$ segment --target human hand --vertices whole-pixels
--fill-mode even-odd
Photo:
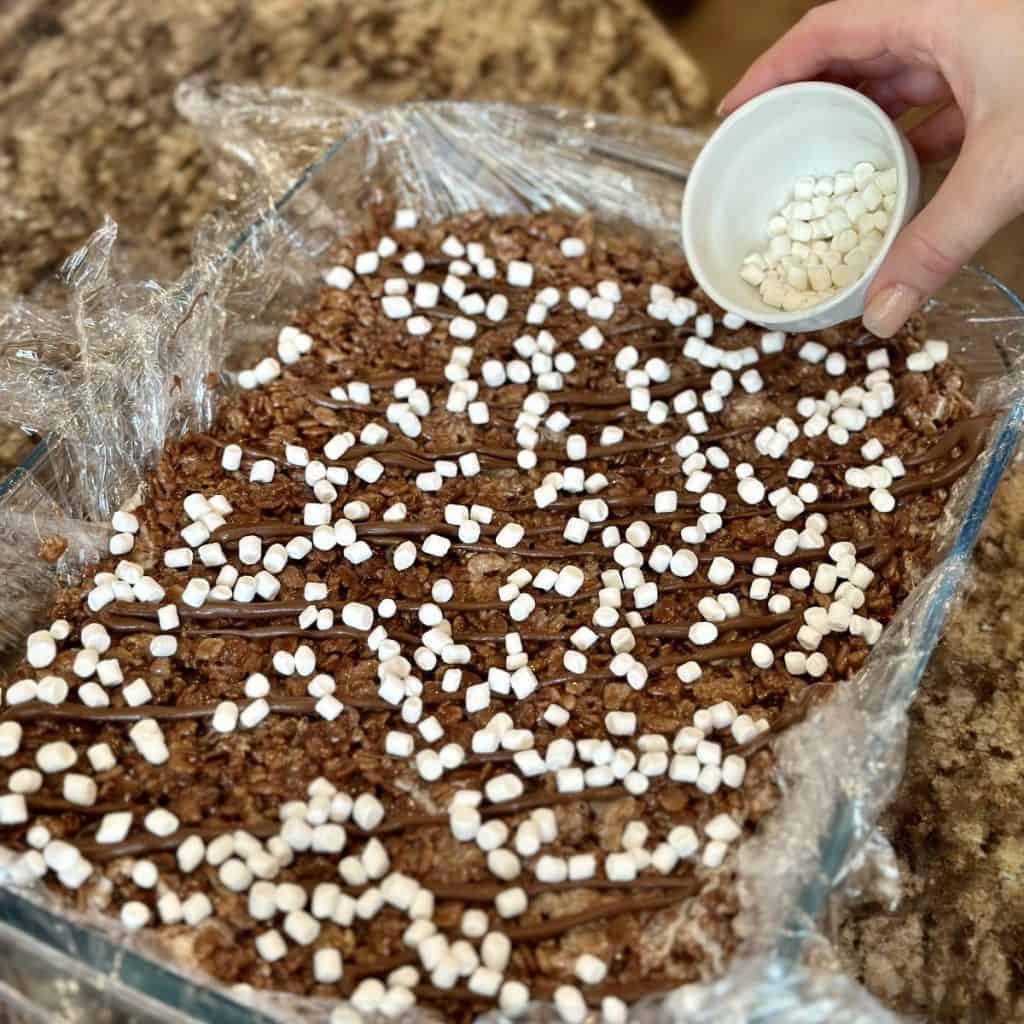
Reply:
[[[892,336],[925,299],[934,294],[992,235],[1024,210],[1024,75],[1019,62],[1024,49],[1024,6],[1017,0],[834,0],[812,10],[753,64],[720,104],[719,114],[729,113],[758,94],[779,85],[819,77],[858,88],[894,117],[913,107],[941,104],[939,109],[908,134],[922,162],[941,160],[960,154],[933,200],[900,233],[869,289],[863,319],[866,329],[883,338]]]

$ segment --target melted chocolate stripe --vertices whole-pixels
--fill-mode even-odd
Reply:
[[[936,460],[952,451],[965,439],[970,444],[983,435],[1000,412],[999,410],[959,420],[951,429],[946,431],[933,445],[917,456],[909,456],[903,459],[904,465],[913,466]]]
[[[200,636],[229,636],[248,637],[252,639],[269,639],[287,637],[312,640],[333,638],[352,639],[365,639],[365,634],[353,633],[343,627],[333,627],[323,630],[305,630],[297,626],[279,625],[249,626],[241,628],[208,627],[191,630],[189,635]],[[410,634],[399,631],[389,631],[389,637],[419,646],[420,639]]]
[[[970,466],[982,446],[983,436],[993,418],[986,415],[961,421],[932,447],[920,455],[908,458],[907,465],[918,465],[935,461],[966,440],[965,450],[945,471],[908,476],[895,482],[890,489],[895,493],[913,493],[933,487],[945,486],[957,479]],[[443,523],[388,524],[377,522],[372,524],[357,524],[357,534],[361,525],[379,535],[412,535],[427,531],[444,532],[446,536],[457,536],[457,530]],[[831,512],[866,507],[870,504],[869,497],[862,493],[847,499],[836,501],[819,501],[806,506],[808,511]],[[640,440],[617,445],[591,448],[590,456],[599,457],[644,450],[672,442]],[[299,527],[272,523],[261,525],[255,532],[262,536],[294,536]],[[638,497],[606,499],[611,507],[642,507],[653,500],[653,494]],[[758,505],[728,513],[722,518],[747,517],[758,514],[772,514],[771,510]],[[243,527],[222,528],[214,534],[216,538],[231,541],[242,534]],[[502,458],[515,459],[515,449],[480,449]],[[511,515],[536,511],[535,507],[524,504],[506,508]],[[561,499],[552,506],[555,510],[572,508],[577,502],[571,499]],[[697,507],[700,497],[683,494],[683,507]],[[758,425],[734,431],[720,432],[718,436],[725,437],[760,429]],[[360,455],[382,450],[363,445],[350,450]],[[433,455],[429,459],[460,455],[463,450]],[[676,513],[656,514],[650,516],[671,519]],[[261,456],[281,461],[280,457],[261,452]],[[561,449],[552,451],[553,457],[561,457]],[[281,529],[280,533],[268,532],[276,526]],[[713,439],[710,433],[703,436],[709,440]],[[496,532],[496,527],[483,532]]]
[[[287,600],[262,603],[242,604],[231,602],[209,601],[198,609],[178,605],[179,616],[183,622],[222,618],[249,620],[269,619],[300,614],[310,603],[304,601]],[[96,618],[110,630],[142,632],[133,622],[156,622],[157,616],[152,606],[138,603],[112,602]],[[663,579],[658,584],[660,594],[717,589],[710,582],[698,577]],[[549,593],[537,593],[533,596],[538,606],[570,605],[598,599],[599,591],[594,588],[580,591],[570,597]],[[465,613],[480,611],[502,611],[507,609],[508,602],[496,601],[449,601],[443,607],[446,612]],[[730,581],[731,585],[744,585],[762,577],[782,586],[788,585],[788,574],[782,573],[773,576],[759,577],[737,573]],[[395,602],[398,612],[417,612],[422,604],[433,599],[429,593],[418,599]],[[316,607],[340,611],[346,602],[340,600],[316,601]],[[358,637],[365,635],[353,630],[352,635]],[[399,636],[392,628],[388,635]],[[861,550],[866,553],[869,546],[865,545]]]
[[[130,810],[132,805],[121,802],[109,802],[97,803],[87,806],[74,803],[63,799],[40,794],[26,795],[26,804],[30,810],[42,813],[71,813],[83,816],[100,816],[114,812]]]
[[[603,878],[594,878],[582,881],[565,881],[556,883],[532,882],[522,882],[519,886],[530,897],[551,893],[580,890],[611,891],[623,889],[638,889],[691,890],[693,882],[691,877],[661,876],[641,876],[629,882],[616,881]],[[430,888],[436,899],[469,903],[488,903],[509,887],[509,883],[470,882],[462,884],[441,885]],[[370,887],[370,885],[346,888],[351,895],[358,895]],[[316,883],[308,883],[311,888]]]
[[[279,832],[283,823],[271,821],[251,824],[245,822],[208,824],[197,828],[180,830],[168,836],[142,835],[114,844],[99,844],[94,841],[78,843],[79,851],[88,859],[102,862],[128,856],[172,850],[194,834],[207,841],[226,831],[242,829],[263,840]],[[486,819],[511,816],[531,809],[575,802],[601,802],[618,799],[630,795],[623,785],[604,789],[572,793],[546,792],[517,800],[483,806],[479,809],[482,817]],[[413,828],[447,825],[450,816],[444,813],[398,816],[371,830],[362,830],[350,822],[345,823],[345,831],[361,837],[391,835]]]
[[[609,549],[599,544],[582,544],[562,545],[554,548],[532,547],[505,548],[492,542],[462,543],[457,538],[457,528],[439,521],[416,524],[416,529],[407,533],[437,533],[450,539],[452,548],[474,552],[498,553],[510,558],[558,558],[592,554],[608,555]],[[725,556],[735,563],[744,565],[751,564],[759,557],[772,557],[781,565],[798,565],[821,558],[821,549],[801,549],[789,556],[780,556],[771,549],[746,549],[713,548],[695,553],[699,563],[709,563],[719,556]],[[264,539],[289,538],[311,532],[308,527],[274,520],[233,527],[220,527],[211,538],[222,543],[235,543],[246,535],[258,536]],[[388,529],[392,524],[376,521],[355,524],[357,537],[369,537],[378,543],[396,543],[405,535]],[[833,503],[837,508],[826,509],[834,511],[839,508],[856,507],[868,504],[868,498],[850,503]],[[822,510],[825,504],[819,502],[806,507],[811,510]],[[542,528],[531,531],[527,529],[526,534],[552,531]],[[253,603],[252,607],[264,607]]]
[[[586,908],[574,914],[557,917],[545,922],[517,927],[507,927],[503,929],[511,942],[539,942],[562,934],[580,925],[618,915],[660,910],[679,903],[695,894],[699,887],[695,880],[692,889],[687,891],[685,895],[680,893],[662,896],[636,897]]]
[[[323,630],[313,630],[303,629],[297,625],[276,624],[264,626],[251,626],[244,628],[216,627],[192,629],[185,635],[194,636],[240,636],[255,639],[268,639],[292,636],[303,639],[347,639],[355,641],[365,640],[365,634],[339,624]],[[122,633],[155,633],[153,618],[138,616],[110,616],[97,617],[109,630]],[[419,646],[419,638],[403,631],[392,630],[388,633],[392,638]]]
[[[739,616],[717,624],[721,632],[743,632],[774,627],[792,621],[800,613],[786,613],[757,616]],[[689,626],[659,623],[655,623],[637,627],[631,627],[631,631],[636,636],[649,636],[664,640],[683,639],[688,638]],[[520,637],[525,641],[550,642],[566,641],[567,637],[562,633],[548,633],[519,631]],[[485,633],[483,634],[460,634],[459,640],[476,641],[487,643],[504,642],[506,633]],[[598,635],[607,636],[614,632],[617,627],[591,627]]]
[[[71,721],[132,723],[149,718],[161,721],[181,721],[212,717],[219,703],[196,705],[138,705],[134,707],[87,707],[83,705],[53,705],[40,702],[28,702],[7,709],[0,713],[0,721]],[[286,715],[301,716],[314,713],[317,700],[311,697],[268,699],[271,713]],[[368,711],[393,711],[393,707],[382,700],[343,697],[339,695],[338,699],[346,706]],[[242,698],[235,703],[249,702],[249,698]]]
[[[386,464],[412,470],[432,469],[436,460],[457,460],[460,456],[472,453],[502,463],[516,464],[519,448],[496,448],[488,446],[468,446],[438,451],[424,451],[407,441],[397,439],[381,445],[353,445],[336,461],[321,460],[325,465],[350,467],[364,457],[371,456]],[[644,437],[634,441],[624,441],[611,445],[597,445],[588,447],[587,459],[613,459],[620,456],[674,445],[678,440],[678,433],[674,430],[671,435],[661,438]],[[755,433],[775,422],[751,423],[740,427],[708,431],[700,435],[702,443],[710,443]],[[290,471],[299,469],[288,464],[283,454],[253,446],[242,446],[243,454],[251,458],[267,459]],[[566,458],[564,447],[541,446],[535,449],[538,458],[562,461]],[[220,448],[229,442],[216,442]]]
[[[709,590],[717,589],[709,582],[698,577],[665,579],[664,574],[658,584],[659,594],[663,594],[697,590]],[[598,589],[580,590],[572,597],[540,592],[533,595],[537,605],[541,607],[557,605],[570,605],[589,600],[597,600],[599,595]],[[462,602],[450,601],[443,606],[445,611],[466,613],[476,611],[499,611],[507,609],[507,602],[496,601]],[[425,595],[420,601],[397,601],[396,606],[399,612],[416,612],[422,603],[431,599],[429,595]],[[744,574],[735,574],[730,581],[730,585],[743,585],[762,577],[756,577]],[[770,577],[763,577],[781,585],[788,585],[788,574],[778,574]]]
[[[588,1006],[599,1010],[602,1000],[607,996],[614,996],[630,1004],[646,997],[668,993],[683,985],[683,980],[664,977],[648,979],[626,983],[611,982],[593,986],[577,983]],[[419,984],[412,989],[418,997],[438,1001],[452,1000],[477,1005],[482,1008],[493,1005],[491,1000],[481,996],[462,986],[450,989],[441,989],[431,985]],[[518,980],[526,983],[533,997],[550,1000],[558,986],[556,982],[542,978],[513,978],[509,976],[508,980]],[[392,968],[384,966],[379,973],[386,974]],[[416,963],[415,958],[410,958],[406,963]]]
[[[739,616],[719,624],[722,633],[743,632],[776,626],[783,630],[777,637],[770,633],[763,640],[770,646],[788,639],[799,626],[800,610],[777,615]],[[190,635],[209,636],[242,636],[258,639],[293,637],[316,640],[331,636],[331,630],[311,631],[288,625],[270,625],[261,627],[232,628],[223,627],[192,630]],[[678,651],[670,661],[663,660],[651,662],[648,667],[672,667],[682,657],[702,663],[729,658],[744,657],[749,653],[749,644],[738,642],[700,647],[691,645],[684,651]],[[634,629],[634,633],[668,639],[688,639],[689,625],[650,624]],[[540,681],[542,685],[554,685],[574,680],[594,680],[614,678],[608,671],[599,671],[560,676]],[[135,626],[136,622],[148,621],[140,616],[123,625],[120,617],[112,616],[105,620],[113,630],[146,632],[145,626]],[[505,634],[467,633],[460,634],[459,640],[499,643],[504,642]],[[556,641],[564,638],[559,634],[523,633],[524,639],[531,641]],[[220,616],[245,619],[246,615],[225,611]],[[612,633],[612,628],[597,628],[600,635]],[[405,635],[393,631],[392,636],[401,637]],[[415,643],[419,640],[409,635],[410,640]],[[202,617],[212,619],[212,613]],[[245,609],[259,606],[245,605]],[[0,713],[0,721],[6,716]]]
[[[894,497],[950,485],[970,468],[980,451],[993,416],[980,416],[959,422],[926,452],[908,461],[909,466],[935,461],[965,441],[963,453],[943,470],[907,476],[894,482],[889,488]],[[512,554],[525,558],[548,557],[571,557],[575,554],[597,554],[604,550],[594,545],[559,546],[555,548],[505,549],[487,542],[471,545],[462,544],[457,538],[457,528],[443,522],[366,522],[355,524],[357,536],[375,539],[385,543],[395,537],[423,536],[435,532],[452,539],[454,548]],[[266,539],[292,537],[309,528],[279,521],[269,521],[249,526],[223,527],[213,533],[213,540],[229,543],[249,534]],[[870,507],[870,492],[859,492],[845,499],[816,501],[805,506],[808,512],[830,513]],[[589,449],[588,459],[645,450],[673,442],[640,440]],[[431,455],[413,465],[402,464],[401,457],[413,457],[404,445],[387,458],[399,459],[394,464],[410,468],[431,469],[435,458],[451,458],[469,452],[469,448]],[[389,446],[354,446],[342,461],[356,460],[367,453],[386,461]],[[725,512],[723,519],[745,518],[760,514],[771,515],[774,511],[762,504]],[[636,497],[606,500],[621,507],[642,507],[653,503],[653,494]],[[516,449],[479,449],[477,453],[515,462]],[[657,514],[652,511],[644,518],[671,521],[681,518],[678,513]],[[683,495],[682,508],[699,508],[699,496]],[[558,532],[557,528],[527,528],[526,536]],[[570,509],[579,502],[572,499],[561,499],[550,507]],[[539,457],[561,458],[561,451],[537,449]],[[513,506],[516,514],[538,511],[525,505]],[[484,536],[497,533],[497,526],[482,528]],[[281,460],[270,453],[261,453],[261,457]],[[622,524],[618,519],[604,525]],[[756,428],[743,428],[743,433]]]
[[[703,664],[732,659],[744,659],[749,657],[752,641],[746,640],[701,647],[694,647],[687,650],[674,652],[673,656],[644,662],[649,672],[664,670],[674,670],[682,660],[693,661]],[[552,686],[584,681],[611,681],[619,678],[606,669],[578,674],[565,674],[544,679],[540,685]],[[778,629],[759,638],[760,642],[775,649],[789,642],[797,634],[800,624],[800,618],[793,618]]]
[[[653,671],[676,668],[681,658],[703,664],[726,660],[746,658],[750,652],[751,641],[736,641],[701,647],[691,645],[684,650],[675,650],[671,656],[649,662],[647,667]],[[751,617],[764,619],[760,624],[750,624],[742,619],[727,620],[730,630],[744,631],[762,628],[770,622],[779,622],[779,628],[764,635],[760,640],[774,649],[792,640],[799,628],[801,611],[775,616]],[[257,636],[267,638],[296,636],[316,639],[319,634],[307,634],[295,628],[270,626],[245,630],[235,629],[207,629],[194,631],[192,635],[229,636]],[[540,680],[540,686],[555,686],[575,682],[609,681],[618,678],[607,669],[593,669],[579,674],[565,674]],[[688,635],[688,627],[654,625],[648,628],[653,636],[661,635],[671,639],[681,639]],[[307,710],[301,704],[306,698],[296,698],[294,702],[281,702],[281,713],[290,714],[312,713],[314,703],[311,699]],[[448,698],[425,696],[424,703],[434,706],[461,702],[461,696]],[[102,719],[105,709],[82,709],[76,717],[83,719]],[[388,705],[364,700],[359,704],[352,702],[353,706],[383,711],[394,710]],[[489,634],[474,638],[487,642],[502,643],[505,635]],[[26,719],[46,717],[45,705],[24,705],[40,709],[37,713],[25,714]],[[560,639],[542,634],[526,636],[526,640]],[[492,694],[492,699],[500,701],[513,699],[508,695]],[[179,717],[202,717],[202,714],[183,714]],[[120,714],[135,709],[114,709]],[[0,721],[11,715],[0,714]]]
[[[515,926],[505,925],[501,928],[512,942],[537,942],[556,937],[580,925],[624,914],[654,912],[676,905],[696,895],[700,888],[695,879],[684,893],[646,897],[639,897],[594,905],[576,913],[553,918],[533,925]],[[368,976],[383,975],[400,966],[417,962],[414,953],[403,953],[364,964],[354,964],[346,972],[346,987],[349,992],[356,981]],[[420,985],[425,991],[436,992],[440,998],[449,998],[454,990],[442,990]],[[466,989],[467,997],[478,998]],[[615,986],[614,991],[621,991],[623,986]],[[598,987],[594,987],[595,993],[603,990]]]

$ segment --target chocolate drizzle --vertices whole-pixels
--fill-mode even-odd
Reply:
[[[418,530],[411,535],[423,535],[434,533],[453,538],[451,546],[462,551],[497,553],[509,558],[549,558],[554,560],[584,555],[608,555],[608,549],[599,544],[572,544],[553,548],[532,546],[509,549],[490,542],[464,543],[457,540],[457,529],[438,521],[418,525]],[[820,559],[821,553],[819,549],[802,549],[789,556],[780,556],[770,549],[705,548],[702,544],[701,550],[695,553],[699,563],[708,563],[723,555],[739,565],[751,565],[759,556],[776,558],[780,565],[795,566]],[[222,543],[235,543],[246,535],[258,536],[266,540],[276,540],[303,535],[308,531],[307,527],[275,520],[229,528],[221,528],[212,537]],[[411,533],[385,529],[395,524],[369,522],[355,524],[357,536],[386,544],[396,544]],[[868,501],[853,503],[834,503],[837,507],[825,511],[834,511],[866,505]],[[650,522],[667,521],[676,517],[664,514],[645,517]],[[525,530],[527,536],[543,531],[539,527],[536,531]]]
[[[77,804],[60,798],[52,797],[42,794],[34,794],[26,797],[26,803],[29,809],[35,812],[46,814],[72,813],[84,816],[100,816],[114,812],[129,810],[131,805],[123,802],[100,802],[89,805]]]
[[[212,823],[193,829],[180,830],[168,836],[140,835],[112,844],[85,842],[77,844],[82,855],[91,860],[105,861],[127,856],[136,856],[175,849],[186,839],[194,835],[206,840],[237,829],[243,829],[257,838],[265,839],[280,832],[281,822],[260,822]],[[479,811],[484,819],[508,817],[540,807],[556,806],[561,804],[603,802],[619,799],[629,795],[624,786],[613,786],[602,789],[593,789],[580,793],[560,793],[547,791],[515,800],[482,806]],[[364,837],[393,835],[407,830],[431,826],[448,826],[449,816],[445,814],[431,814],[395,815],[376,828],[365,831],[351,822],[345,824],[346,831]]]
[[[243,604],[231,601],[209,600],[199,608],[178,604],[179,617],[184,621],[200,621],[225,618],[244,621],[297,616],[310,604],[304,600],[288,600]],[[114,601],[99,613],[98,620],[113,632],[156,632],[148,627],[157,620],[156,610],[150,605]],[[714,585],[700,577],[663,579],[658,583],[660,595],[688,591],[713,591]],[[598,599],[598,588],[582,589],[572,596],[538,593],[534,599],[538,606],[565,606]],[[866,563],[876,569],[887,562],[892,553],[892,545],[869,542],[860,547],[859,554]],[[452,602],[445,603],[445,610],[454,613],[481,612],[507,609],[507,602],[496,601]],[[820,557],[819,549],[807,549],[788,556],[779,556],[766,550],[759,553],[775,558],[784,567],[801,565]],[[720,555],[739,561],[753,561],[758,553],[725,549],[711,551],[702,561],[707,562]],[[786,573],[759,578],[739,572],[730,582],[734,585],[746,585],[758,578],[767,579],[776,584],[784,584],[789,580]],[[416,612],[424,602],[433,600],[429,594],[415,600],[397,600],[397,612]],[[346,602],[330,599],[317,602],[316,607],[340,611]],[[334,635],[361,638],[363,633],[347,628]],[[388,633],[403,640],[412,638],[412,634],[399,633],[393,627]]]
[[[384,465],[405,470],[420,472],[433,470],[435,462],[441,460],[456,460],[463,455],[476,454],[485,468],[510,468],[515,466],[519,449],[487,446],[466,446],[425,452],[402,439],[379,445],[353,445],[337,460],[322,460],[326,466],[352,467],[364,457],[372,456]],[[674,434],[663,438],[647,438],[636,441],[624,441],[609,445],[595,445],[588,448],[587,460],[602,459],[613,459],[654,449],[672,447],[679,438]],[[771,424],[767,422],[758,422],[741,427],[707,432],[701,435],[702,441],[711,444],[728,439],[754,434]],[[248,445],[242,447],[243,454],[251,459],[267,459],[289,469],[283,455],[263,448]],[[535,451],[539,459],[560,462],[565,458],[564,449],[538,445]]]
[[[961,420],[927,451],[907,461],[908,465],[918,466],[937,461],[960,447],[960,454],[935,471],[907,475],[891,484],[890,491],[897,496],[949,486],[962,476],[978,456],[993,417],[986,415]],[[463,543],[459,541],[457,528],[442,521],[421,520],[414,522],[365,521],[354,524],[357,537],[385,544],[395,543],[404,538],[425,536],[435,533],[452,539],[452,547],[468,552],[493,552],[521,558],[566,558],[607,553],[602,546],[591,544],[573,544],[554,547],[517,547],[513,552],[492,542]],[[220,527],[213,535],[214,540],[230,544],[249,534],[267,540],[290,538],[311,533],[310,528],[280,520],[265,520],[254,524]],[[816,501],[805,505],[808,512],[832,513],[871,507],[868,492],[859,491],[844,499]],[[740,564],[750,564],[759,556],[779,557],[768,551],[702,548],[697,557],[705,564],[721,554]],[[600,458],[603,453],[638,451],[654,446],[659,442],[624,443],[590,451],[591,457]],[[653,494],[608,499],[609,507],[653,507]],[[765,507],[737,509],[723,513],[723,521],[771,512],[765,502]],[[811,549],[777,559],[785,566],[815,560],[819,554]],[[449,458],[473,450],[468,449],[431,455],[423,465],[405,468],[432,469],[434,458]],[[683,519],[681,512],[646,515],[647,521],[675,521]],[[699,497],[683,494],[680,499],[683,511],[699,505]],[[525,537],[534,537],[552,532],[551,528],[526,527]],[[361,446],[358,457],[371,453],[383,461],[384,450]],[[495,536],[498,530],[497,526],[483,526],[481,536]],[[574,502],[571,498],[555,502],[554,508],[571,508]],[[612,520],[600,525],[625,525],[629,519]],[[534,510],[518,505],[514,511],[522,513]],[[515,450],[499,453],[514,458]]]
[[[640,890],[661,889],[670,891],[681,890],[692,895],[693,881],[691,877],[668,876],[658,877],[641,876],[628,882],[610,880],[605,878],[594,878],[582,881],[566,881],[555,883],[535,882],[522,882],[519,886],[530,897],[551,893],[573,891],[579,888],[585,888],[596,891],[612,891],[624,889]],[[473,904],[486,904],[491,902],[503,891],[508,888],[508,884],[466,883],[433,886],[431,891],[437,899]],[[354,887],[350,890],[352,895],[359,895],[367,887]]]
[[[612,902],[597,903],[573,914],[558,916],[533,925],[518,926],[506,924],[502,929],[511,942],[536,943],[560,936],[578,926],[626,914],[658,912],[680,904],[699,890],[697,879],[688,879],[685,886],[665,886],[676,891],[648,896],[636,896]],[[382,975],[398,967],[416,962],[415,954],[405,953],[367,963],[354,963],[346,982],[346,994],[351,992],[355,982],[364,977]],[[652,979],[641,986],[635,986],[638,993],[645,994],[650,991],[664,991],[676,986],[663,979]],[[624,991],[622,985],[588,986],[587,993],[597,1002],[603,994],[618,994]],[[578,891],[596,888],[586,881],[572,885]],[[439,993],[443,999],[454,990],[438,990],[426,985],[427,990]],[[480,999],[465,988],[466,998]],[[551,985],[546,994],[554,991]]]

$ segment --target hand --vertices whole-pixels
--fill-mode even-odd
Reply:
[[[908,135],[923,162],[960,155],[931,203],[900,233],[869,290],[863,320],[866,328],[880,337],[891,337],[926,298],[934,294],[994,233],[1024,211],[1024,69],[1019,62],[1024,49],[1024,5],[1018,0],[836,0],[814,9],[753,64],[719,106],[719,114],[729,113],[756,95],[778,85],[819,77],[858,88],[895,118],[910,108],[939,103],[941,107]]]

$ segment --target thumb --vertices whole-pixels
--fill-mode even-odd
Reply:
[[[937,292],[962,265],[970,260],[986,241],[1015,215],[1016,186],[1011,167],[993,156],[999,151],[975,142],[966,146],[932,201],[899,233],[869,290],[863,320],[865,328],[880,338],[887,338],[896,333],[925,300]]]

